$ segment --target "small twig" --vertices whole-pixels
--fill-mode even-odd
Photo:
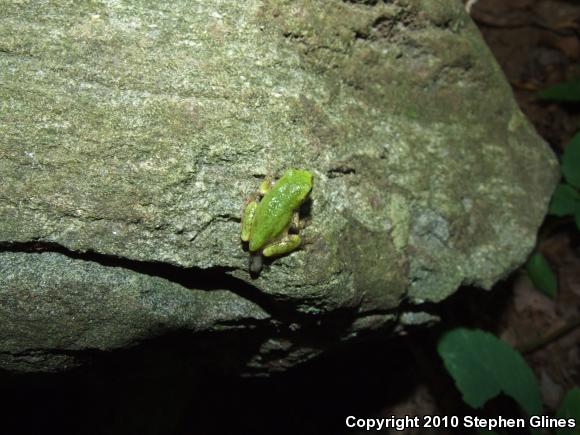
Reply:
[[[470,14],[471,12],[472,7],[479,1],[477,0],[467,0],[466,5],[465,3],[465,8],[467,13]]]
[[[550,332],[536,340],[529,342],[517,347],[521,353],[526,354],[534,352],[548,345],[571,332],[580,326],[580,315],[560,327]]]

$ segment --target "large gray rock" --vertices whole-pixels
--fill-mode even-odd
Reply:
[[[162,2],[119,1],[85,2],[0,2],[0,248],[0,367],[18,371],[52,371],[80,364],[88,353],[131,347],[147,339],[181,331],[211,346],[212,334],[244,333],[237,368],[243,372],[265,373],[297,364],[336,344],[370,330],[395,331],[430,319],[421,304],[442,301],[464,283],[487,288],[521,264],[531,250],[558,172],[555,158],[518,110],[505,79],[458,0],[343,1],[228,1]],[[303,248],[268,264],[257,279],[248,275],[248,257],[239,240],[239,221],[244,202],[267,174],[279,175],[287,167],[307,168],[315,174],[315,185],[304,217]]]

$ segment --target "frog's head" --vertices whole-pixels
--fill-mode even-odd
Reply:
[[[296,194],[297,198],[300,202],[304,200],[307,196],[311,190],[313,185],[313,177],[312,173],[306,170],[290,168],[284,174],[282,178],[287,182],[293,186],[293,190],[296,189]]]

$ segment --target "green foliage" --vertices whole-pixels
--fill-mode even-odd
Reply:
[[[569,184],[565,183],[560,183],[557,187],[552,197],[549,209],[550,214],[560,217],[570,215],[575,215],[580,209],[580,192]]]
[[[576,428],[562,428],[556,429],[556,435],[580,435],[580,388],[576,387],[569,390],[560,405],[556,413],[556,418],[561,418],[566,419],[573,418],[576,422]]]
[[[445,366],[461,392],[466,403],[475,408],[481,407],[490,399],[494,398],[502,392],[511,397],[530,415],[539,415],[542,411],[542,406],[538,384],[534,374],[520,354],[506,343],[500,340],[493,335],[484,331],[458,328],[445,334],[438,343],[438,352],[444,362]]]
[[[550,206],[549,213],[560,217],[569,215],[574,217],[577,226],[580,230],[580,192],[577,190],[580,189],[580,130],[566,146],[561,159],[561,168],[563,176],[566,182],[559,185],[554,193]],[[547,100],[560,101],[580,101],[580,77],[571,81],[560,83],[543,90],[538,93],[539,97]]]
[[[540,97],[547,100],[558,101],[580,101],[580,78],[573,80],[556,84],[539,92],[538,95]]]
[[[580,132],[578,132],[566,147],[561,160],[561,167],[565,182],[558,185],[552,197],[549,209],[549,213],[558,217],[569,216],[573,216],[577,226],[580,230],[580,138]]]
[[[577,188],[580,188],[580,132],[577,132],[570,142],[566,145],[565,150],[562,156],[562,172],[567,182],[571,185]]]
[[[557,293],[557,279],[544,255],[539,252],[534,252],[528,260],[526,264],[526,270],[529,277],[537,289],[550,297],[554,298]]]

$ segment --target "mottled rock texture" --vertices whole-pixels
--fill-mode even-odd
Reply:
[[[202,359],[216,337],[238,336],[237,353],[229,348],[214,357],[230,359],[241,373],[266,373],[287,368],[372,329],[387,334],[430,319],[421,304],[442,301],[464,283],[487,288],[522,263],[532,248],[558,173],[555,158],[518,110],[505,79],[458,0],[341,1],[164,1],[101,1],[0,2],[0,367],[16,371],[53,371],[80,364],[101,352],[147,344],[148,339],[178,333],[185,344],[202,345],[193,359]],[[279,175],[287,166],[312,170],[316,184],[302,214],[305,224],[302,249],[268,263],[257,279],[247,273],[248,257],[239,240],[239,221],[244,202],[267,174]]]

